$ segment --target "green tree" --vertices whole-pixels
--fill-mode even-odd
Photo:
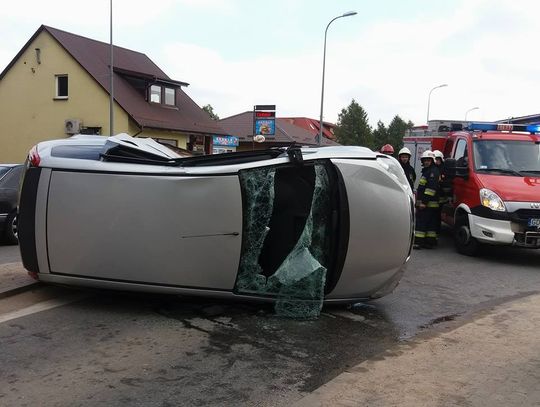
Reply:
[[[374,148],[379,151],[381,147],[386,144],[389,143],[389,139],[388,130],[384,124],[380,119],[377,123],[377,127],[373,132],[373,140]]]
[[[407,130],[413,127],[412,121],[406,122],[402,119],[397,114],[392,120],[388,127],[388,143],[392,144],[396,152],[400,150],[403,146],[403,138]]]
[[[337,126],[335,132],[337,142],[343,145],[353,145],[364,146],[369,148],[373,148],[372,131],[369,125],[366,111],[353,99],[351,103],[347,108],[342,110],[338,117]]]
[[[219,120],[219,116],[214,112],[213,107],[209,104],[206,105],[202,107],[202,111],[203,110],[207,113],[208,113],[212,120]]]

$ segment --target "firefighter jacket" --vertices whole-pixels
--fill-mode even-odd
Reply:
[[[439,171],[436,165],[432,164],[431,166],[423,168],[421,177],[419,183],[416,196],[417,202],[421,202],[425,204],[428,208],[439,208],[439,178],[440,176]]]
[[[437,166],[439,173],[439,202],[441,205],[448,202],[450,196],[451,188],[451,181],[447,175],[446,167],[444,162],[439,166]]]
[[[414,169],[410,164],[408,161],[405,165],[400,160],[400,163],[404,171],[404,172],[412,190],[414,191],[414,184],[416,180],[416,174]]]

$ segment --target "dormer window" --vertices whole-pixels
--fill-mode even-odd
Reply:
[[[170,106],[175,106],[175,90],[174,88],[157,85],[151,85],[150,90],[150,102],[154,103],[163,104]]]
[[[175,104],[175,90],[176,89],[172,88],[165,87],[165,104],[170,106],[174,106]]]
[[[147,73],[143,73],[115,67],[114,72],[120,75],[148,102],[178,109],[176,105],[176,92],[180,90],[182,86],[188,86],[188,83],[183,82],[161,77]]]
[[[156,85],[152,85],[150,88],[150,101],[154,103],[161,103],[162,99],[162,90],[161,86]]]

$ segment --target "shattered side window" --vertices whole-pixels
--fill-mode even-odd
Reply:
[[[307,169],[312,172],[314,182],[310,186],[309,190],[295,189],[297,194],[310,194],[309,210],[304,214],[303,227],[298,239],[294,244],[274,273],[267,277],[259,258],[265,245],[271,245],[268,241],[270,220],[284,215],[273,205],[280,197],[275,196],[275,191],[282,191],[275,182],[289,182],[294,176],[294,168],[291,176],[288,169],[287,177],[277,177],[275,172],[281,169],[268,169],[248,170],[240,174],[240,178],[244,196],[244,242],[239,275],[236,287],[240,293],[276,296],[275,308],[277,315],[295,318],[316,318],[320,313],[324,296],[330,240],[329,226],[331,214],[330,183],[328,173],[324,164],[318,163]],[[298,177],[304,176],[303,181],[310,178],[306,176],[306,167],[300,167]],[[303,198],[294,194],[286,197],[290,200]]]
[[[266,281],[258,261],[268,229],[268,225],[273,211],[275,168],[262,168],[254,170],[241,171],[239,176],[244,200],[244,224],[242,250],[239,275],[236,284],[237,289],[245,293],[259,293],[264,292]]]

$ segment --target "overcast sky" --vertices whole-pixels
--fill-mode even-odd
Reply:
[[[113,38],[116,45],[144,53],[173,79],[191,83],[185,91],[201,106],[210,103],[221,118],[252,109],[254,104],[276,104],[278,116],[304,116],[318,118],[320,113],[321,83],[324,29],[331,19],[348,11],[359,12],[356,16],[338,19],[328,29],[324,119],[336,122],[340,111],[354,99],[364,107],[373,126],[380,119],[387,125],[395,114],[418,125],[425,123],[429,90],[438,85],[449,84],[432,92],[430,119],[463,119],[468,108],[480,107],[469,113],[468,119],[489,120],[540,113],[537,95],[540,87],[538,42],[540,38],[540,0],[381,0],[377,1],[343,0],[279,0],[267,1],[245,0],[113,0]],[[109,0],[27,0],[3,4],[0,20],[0,66],[2,71],[36,30],[43,24],[109,43]]]

